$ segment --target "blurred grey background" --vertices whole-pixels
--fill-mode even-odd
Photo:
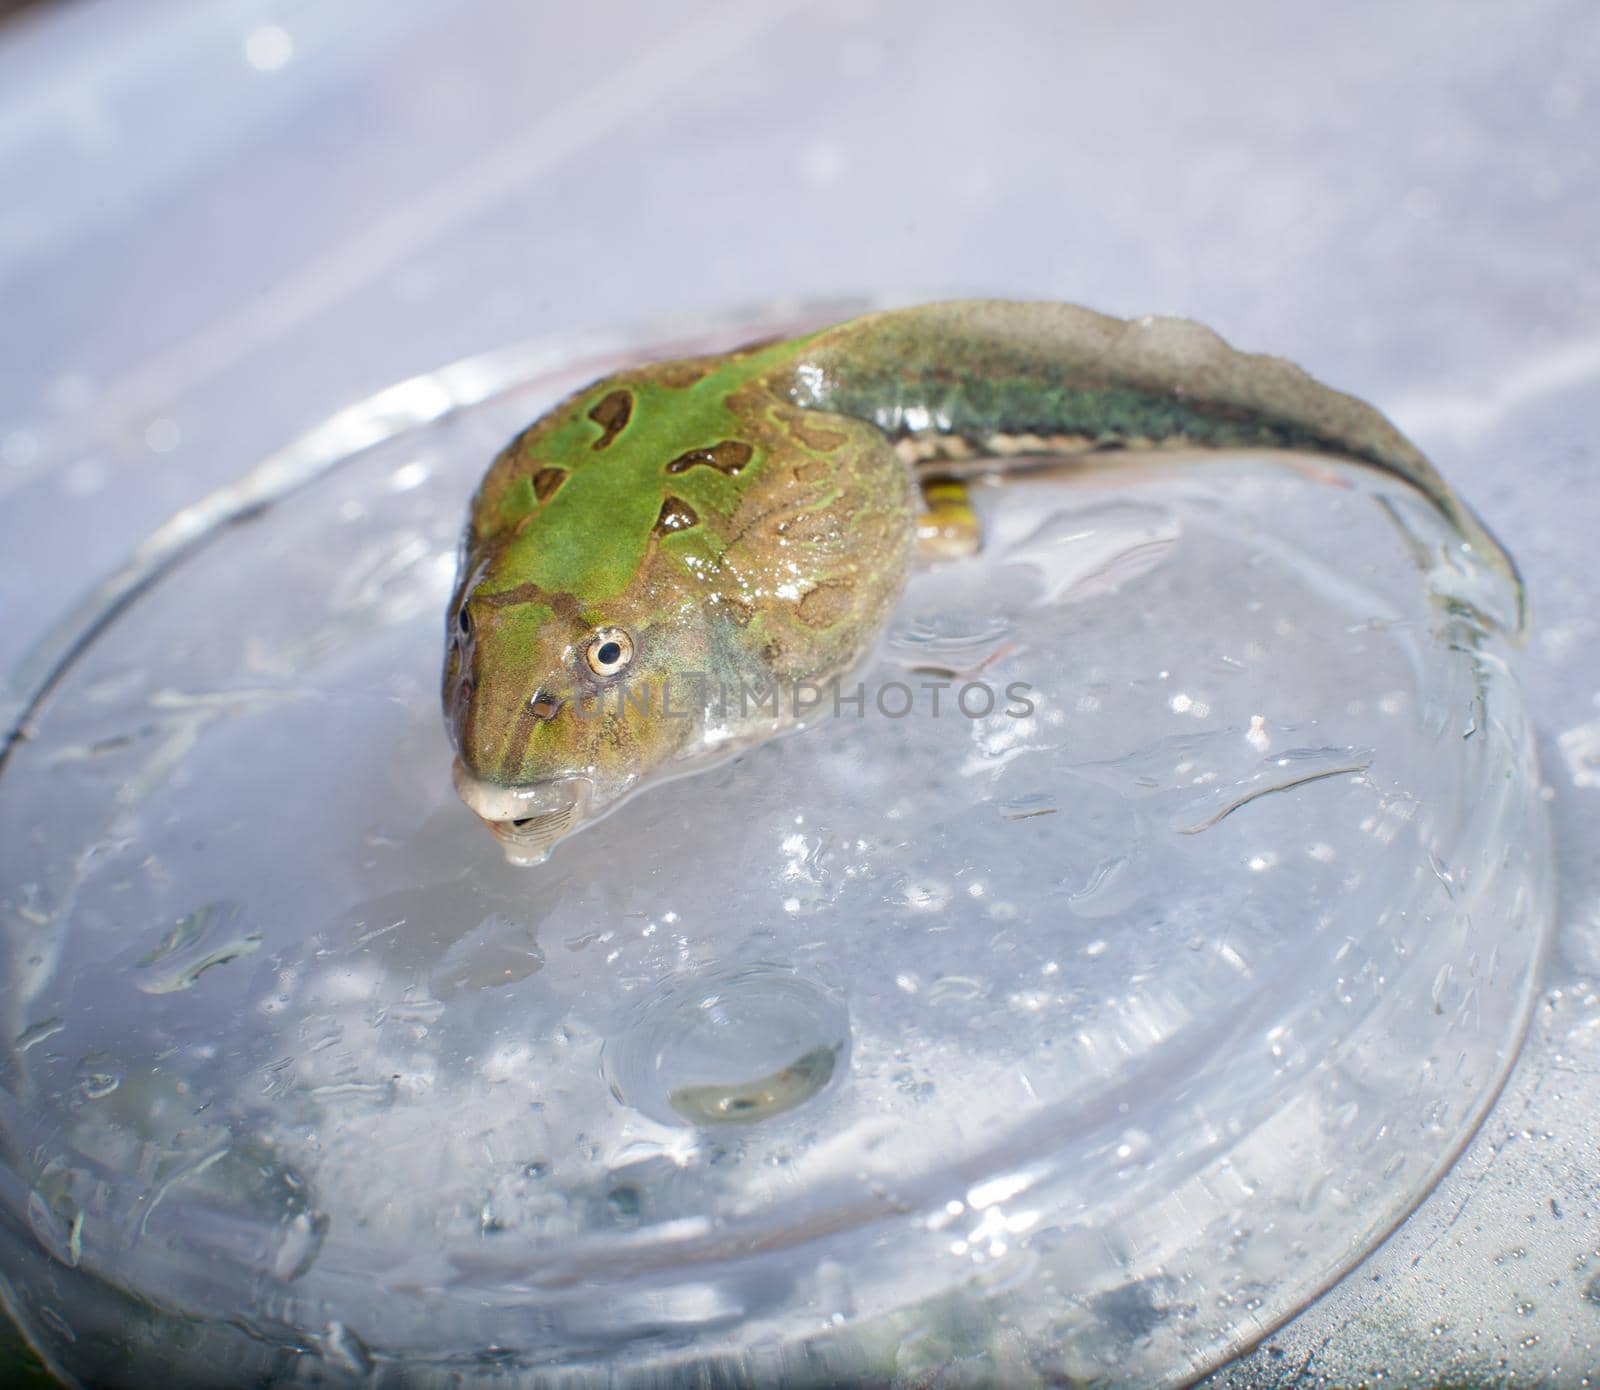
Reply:
[[[907,300],[970,293],[1066,298],[1114,313],[1185,313],[1378,403],[1432,455],[1525,564],[1538,624],[1521,666],[1540,735],[1562,876],[1560,936],[1526,1054],[1482,1133],[1434,1196],[1363,1266],[1214,1385],[1582,1385],[1600,1365],[1600,684],[1592,558],[1600,515],[1593,460],[1600,405],[1600,12],[1581,0],[1295,6],[1252,0],[1220,5],[993,0],[979,7],[878,0],[561,4],[482,0],[74,0],[0,8],[0,671],[8,668],[164,517],[334,410],[399,378],[502,344],[782,300],[862,294]]]

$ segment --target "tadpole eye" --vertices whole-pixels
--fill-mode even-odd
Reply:
[[[464,601],[457,613],[456,621],[458,630],[463,637],[470,637],[472,632],[472,620],[470,612]]]
[[[634,648],[631,637],[621,628],[602,628],[596,632],[585,647],[584,656],[591,671],[598,676],[607,677],[614,675],[625,667],[632,659]]]

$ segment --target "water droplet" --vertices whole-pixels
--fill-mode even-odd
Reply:
[[[715,971],[667,988],[643,1005],[634,1024],[604,1046],[603,1063],[611,1088],[624,1102],[663,1122],[696,1124],[758,1121],[797,1107],[821,1092],[839,1068],[850,1037],[848,1011],[838,992],[781,966],[763,964],[736,971]]]
[[[1153,1146],[1153,1140],[1149,1133],[1139,1129],[1128,1129],[1121,1135],[1115,1149],[1115,1156],[1119,1165],[1127,1165],[1141,1162],[1149,1153]]]
[[[66,1025],[60,1017],[50,1017],[27,1026],[16,1038],[15,1045],[19,1052],[27,1050],[63,1031]]]
[[[48,1305],[38,1305],[39,1318],[64,1342],[73,1343],[77,1341],[77,1333],[58,1310]]]
[[[1000,803],[999,808],[1002,816],[1008,820],[1017,821],[1055,814],[1059,809],[1053,796],[1043,791],[1014,797]]]
[[[366,1377],[371,1374],[375,1364],[368,1347],[358,1334],[342,1322],[334,1321],[327,1325],[320,1340],[324,1358],[332,1365],[353,1375]]]
[[[972,976],[948,975],[935,980],[928,989],[927,996],[930,1003],[942,1004],[965,1003],[977,999],[984,993],[985,987],[982,982]]]
[[[79,1083],[81,1092],[87,1100],[96,1100],[105,1098],[115,1092],[120,1084],[120,1077],[113,1073],[91,1072],[84,1076]]]
[[[50,1256],[69,1268],[76,1268],[81,1258],[82,1246],[83,1213],[69,1195],[60,1192],[51,1200],[38,1190],[30,1192],[26,1207],[27,1222],[38,1243]]]
[[[283,1236],[273,1261],[272,1272],[281,1282],[290,1282],[301,1277],[311,1268],[319,1254],[330,1223],[329,1216],[320,1212],[300,1211],[283,1226]]]
[[[904,890],[906,905],[914,911],[923,912],[936,912],[945,908],[951,900],[952,892],[949,885],[933,881],[918,881],[907,884]]]

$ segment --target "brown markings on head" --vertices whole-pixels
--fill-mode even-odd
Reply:
[[[532,485],[537,501],[544,502],[560,487],[568,475],[567,470],[553,467],[546,467],[535,473],[532,479]]]
[[[513,784],[532,743],[538,728],[545,720],[533,711],[529,702],[523,702],[507,741],[499,769],[501,780],[508,784]]]
[[[549,607],[556,618],[576,622],[581,619],[581,606],[575,595],[567,591],[549,591],[534,582],[527,582],[506,590],[476,596],[477,601],[488,607],[496,609],[526,603],[538,603]]]
[[[521,603],[546,602],[548,597],[545,590],[539,584],[527,582],[506,590],[491,593],[475,594],[474,599],[486,607],[495,608],[510,606]]]
[[[797,607],[797,616],[802,624],[808,627],[821,629],[834,626],[846,615],[850,607],[851,596],[847,586],[840,584],[819,584],[801,597]]]
[[[608,447],[630,420],[633,408],[633,397],[628,390],[618,389],[610,392],[588,412],[588,418],[602,427],[603,434],[591,447],[598,452]]]
[[[706,359],[688,359],[652,365],[646,370],[651,379],[670,389],[686,389],[697,384],[712,370],[713,362]]]
[[[807,418],[806,412],[801,410],[788,410],[781,414],[780,419],[787,432],[804,447],[817,452],[826,453],[832,452],[847,442],[847,435],[841,431],[825,427]]]
[[[463,690],[452,711],[455,727],[457,752],[462,753],[476,746],[478,727],[479,712],[475,704],[466,697],[467,692]]]
[[[728,476],[737,475],[750,461],[754,452],[750,445],[737,441],[724,440],[708,448],[692,449],[672,460],[665,467],[669,474],[680,474],[696,466],[706,466],[714,468]]]
[[[659,536],[683,530],[695,526],[699,521],[698,515],[689,504],[674,496],[667,496],[653,529],[654,533]]]
[[[791,471],[797,487],[806,488],[824,482],[831,471],[829,465],[820,460],[813,459],[797,463]]]

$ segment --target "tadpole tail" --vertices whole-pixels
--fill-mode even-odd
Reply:
[[[1158,317],[1123,320],[1059,303],[968,299],[859,317],[801,340],[775,384],[799,405],[873,421],[895,441],[926,441],[928,455],[1067,455],[1109,448],[1141,449],[1173,445],[1227,450],[1273,448],[1335,456],[1400,477],[1426,496],[1482,560],[1508,580],[1515,597],[1514,638],[1525,632],[1528,611],[1521,574],[1509,553],[1410,440],[1372,405],[1322,384],[1286,359],[1237,351],[1211,330],[1186,319]]]

